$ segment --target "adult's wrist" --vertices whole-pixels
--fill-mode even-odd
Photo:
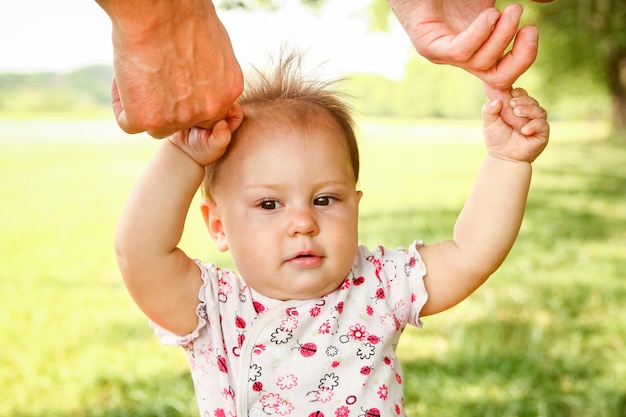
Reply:
[[[114,38],[122,38],[127,42],[133,42],[154,41],[158,33],[164,33],[164,27],[181,24],[193,18],[201,18],[205,20],[210,15],[217,17],[213,4],[211,0],[186,0],[182,1],[160,0],[95,0],[107,14],[111,20]]]

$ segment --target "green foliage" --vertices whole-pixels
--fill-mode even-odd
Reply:
[[[480,108],[486,99],[483,92],[481,83],[469,74],[454,68],[446,66],[438,66],[420,59],[416,59],[409,62],[405,76],[401,81],[388,80],[382,76],[367,74],[357,74],[352,77],[348,88],[359,100],[358,108],[366,115],[386,117],[391,116],[403,118],[474,118],[479,117]]]
[[[112,246],[115,225],[127,192],[156,147],[157,141],[122,134],[113,121],[0,121],[0,193],[3,199],[0,208],[0,291],[3,300],[0,309],[0,417],[109,417],[198,416],[182,350],[161,346],[124,289],[115,265]],[[408,416],[436,415],[441,417],[516,416],[621,417],[626,415],[626,289],[625,285],[626,201],[625,145],[605,140],[606,125],[599,123],[554,124],[552,143],[535,164],[527,214],[517,244],[500,270],[469,299],[446,313],[424,319],[424,329],[407,329],[399,348],[404,370]],[[439,121],[435,123],[362,120],[361,241],[366,244],[406,245],[415,237],[431,242],[448,237],[484,154],[479,122]],[[183,245],[189,254],[228,265],[211,244],[195,202],[191,208]]]
[[[612,108],[609,114],[613,119],[615,129],[622,132],[626,131],[626,79],[623,75],[626,67],[626,2],[622,0],[575,0],[536,4],[530,1],[523,3],[527,10],[526,23],[536,23],[540,30],[540,50],[536,65],[542,76],[542,88],[555,99],[584,100],[593,95],[602,94],[609,97]]]
[[[110,94],[113,71],[110,66],[90,66],[66,73],[0,73],[0,114],[15,116],[20,116],[36,114],[68,114],[87,115],[93,113],[110,112]]]

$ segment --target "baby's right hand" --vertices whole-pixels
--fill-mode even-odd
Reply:
[[[512,108],[512,115],[520,120],[521,128],[517,128],[505,121],[502,116],[504,105],[501,99],[496,99],[484,105],[482,110],[483,122],[483,128],[488,154],[503,159],[531,163],[541,153],[548,143],[550,128],[547,118],[547,113],[534,98],[530,97],[525,90],[517,88],[512,90],[508,105]]]
[[[239,104],[234,104],[226,118],[215,123],[212,129],[206,129],[199,127],[194,127],[176,133],[168,137],[168,140],[180,149],[201,166],[206,166],[214,162],[224,154],[230,142],[233,133],[241,124],[243,120],[243,110]]]

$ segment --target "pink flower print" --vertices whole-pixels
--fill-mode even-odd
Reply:
[[[197,367],[197,369],[203,377],[204,376],[208,375],[208,372],[205,366],[203,365],[201,365]]]
[[[283,402],[283,400],[279,394],[269,393],[270,394],[265,394],[260,400],[261,404],[265,407],[273,409]]]
[[[223,388],[222,391],[222,396],[226,399],[233,399],[234,397],[234,391],[231,386],[227,388]]]
[[[401,411],[401,409],[399,405],[397,404],[395,404],[395,411],[397,415],[400,415]]]
[[[347,406],[340,406],[335,412],[335,416],[338,417],[349,417],[350,410],[349,409]]]
[[[386,327],[390,329],[399,330],[400,328],[400,323],[395,316],[391,313],[386,313],[386,314],[380,317],[380,323]]]
[[[283,416],[291,414],[294,409],[294,406],[290,402],[283,400],[278,404],[276,405],[275,410],[279,415]]]
[[[386,384],[382,384],[379,388],[377,392],[377,395],[378,393],[380,399],[385,400],[387,399],[388,395],[388,388]]]
[[[223,409],[216,409],[214,413],[214,416],[217,417],[226,417],[226,415]]]
[[[218,281],[218,293],[226,296],[232,293],[232,285],[222,278],[221,277]]]
[[[334,368],[338,367],[340,364],[340,362],[335,360],[335,361],[332,362],[331,366]]]
[[[405,302],[401,300],[394,305],[393,310],[394,316],[402,318],[408,316],[409,309]]]
[[[299,323],[297,319],[298,318],[292,317],[294,316],[290,316],[286,318],[281,322],[280,329],[286,332],[291,332],[297,328]]]
[[[283,375],[279,376],[276,383],[279,388],[284,390],[288,390],[298,385],[298,378],[293,374],[286,374],[288,375]]]
[[[214,350],[213,346],[211,342],[208,343],[200,348],[199,351],[202,356],[206,358],[210,358],[211,357]]]
[[[350,285],[350,281],[347,277],[343,282],[340,288],[340,290],[345,290],[349,289]]]
[[[396,373],[395,377],[398,384],[402,384],[402,376],[400,374]]]
[[[373,307],[371,305],[367,305],[366,309],[366,313],[370,316],[372,316],[374,312]]]
[[[320,334],[325,334],[329,333],[331,329],[331,325],[329,320],[325,320],[319,327],[318,330]]]
[[[359,341],[367,339],[369,333],[366,329],[366,327],[361,324],[358,323],[353,326],[349,327],[348,337],[349,337],[354,340],[359,340]]]
[[[334,394],[332,388],[322,388],[317,391],[315,395],[316,401],[320,402],[325,403],[331,400]]]

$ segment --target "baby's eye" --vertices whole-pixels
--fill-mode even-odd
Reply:
[[[274,200],[265,200],[261,202],[260,201],[259,207],[264,210],[273,210],[277,209],[280,205],[280,203]]]
[[[314,205],[319,206],[328,206],[332,204],[333,202],[337,200],[337,198],[331,195],[327,196],[323,196],[317,197],[314,201]]]

